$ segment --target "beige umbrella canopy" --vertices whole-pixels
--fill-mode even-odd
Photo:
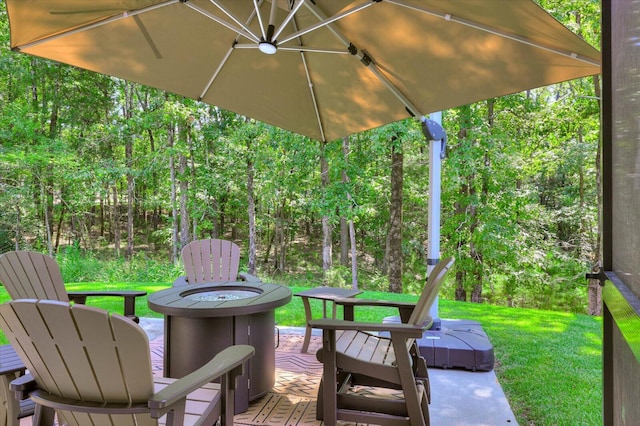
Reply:
[[[530,0],[281,0],[273,1],[257,0],[6,0],[11,32],[11,47],[15,50],[148,85],[209,103],[320,140],[332,140],[414,115],[418,116],[493,97],[600,73],[600,54]]]

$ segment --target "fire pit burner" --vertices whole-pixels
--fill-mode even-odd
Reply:
[[[188,300],[199,301],[219,301],[236,300],[254,297],[260,294],[260,292],[250,290],[230,289],[218,289],[216,290],[205,291],[194,293],[188,293],[183,295],[184,298]]]

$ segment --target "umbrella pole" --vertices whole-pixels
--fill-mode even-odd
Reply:
[[[429,192],[428,215],[428,235],[427,258],[427,274],[429,275],[439,260],[440,250],[440,223],[441,201],[441,162],[444,155],[444,151],[446,143],[446,134],[442,126],[442,111],[429,114],[429,120],[423,117],[422,122],[423,132],[430,146],[429,155]],[[438,311],[438,296],[430,308],[430,315],[434,321],[431,329],[438,330],[441,328],[441,322]]]

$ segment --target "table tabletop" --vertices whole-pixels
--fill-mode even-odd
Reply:
[[[294,295],[299,297],[316,299],[325,300],[333,300],[341,298],[349,298],[353,297],[362,293],[362,291],[357,289],[343,288],[331,287],[325,286],[310,289],[295,293]]]
[[[172,287],[159,291],[148,296],[147,300],[149,308],[154,311],[169,315],[189,317],[219,317],[248,315],[275,309],[288,303],[291,299],[291,290],[287,287],[275,284],[263,283],[252,283],[240,281],[241,282],[209,283]],[[255,297],[221,300],[192,300],[188,296],[209,291],[245,290],[255,292]]]
[[[11,345],[2,345],[0,348],[0,375],[5,375],[15,373],[20,371],[24,371],[26,367],[14,349]]]

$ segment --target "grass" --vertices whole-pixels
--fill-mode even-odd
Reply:
[[[496,373],[519,423],[523,425],[602,425],[602,412],[601,318],[591,317],[586,315],[458,302],[440,299],[439,306],[440,317],[473,320],[479,321],[493,344],[496,357]],[[171,283],[121,282],[105,284],[89,283],[67,284],[68,290],[93,290],[97,289],[142,290],[152,293],[170,287]],[[293,297],[290,303],[276,310],[276,320],[278,324],[292,326],[303,326],[305,321],[301,298]],[[397,314],[389,308],[369,308],[356,312],[356,320],[377,322],[386,316]],[[88,298],[88,304],[121,313],[123,304],[119,298]],[[411,295],[366,291],[359,298],[389,299],[409,301],[415,301],[418,297]],[[137,301],[136,312],[141,317],[163,317],[148,308],[145,297]],[[311,300],[312,309],[317,315],[321,308],[321,301]],[[0,287],[0,302],[8,300],[6,292]],[[299,286],[289,286],[293,293],[307,288]],[[0,340],[6,342],[1,335]]]

